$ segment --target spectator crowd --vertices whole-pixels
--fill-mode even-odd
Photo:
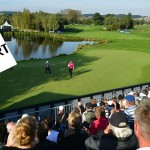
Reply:
[[[146,87],[141,93],[135,92],[130,92],[125,96],[120,95],[117,97],[113,97],[110,99],[104,99],[99,102],[98,103],[96,99],[92,99],[88,102],[84,104],[80,101],[78,103],[69,114],[64,111],[64,106],[59,106],[59,110],[56,116],[56,119],[54,120],[48,116],[48,117],[41,119],[40,116],[24,114],[16,123],[10,120],[6,120],[5,123],[0,123],[0,150],[20,150],[24,149],[29,150],[150,150],[150,89]]]

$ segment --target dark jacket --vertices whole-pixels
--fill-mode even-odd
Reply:
[[[1,150],[37,150],[35,148],[31,148],[23,149],[15,147],[8,147],[4,146],[4,147],[0,149]]]
[[[65,132],[59,144],[59,149],[64,150],[86,150],[85,141],[88,136],[86,133],[83,133],[79,131],[81,130],[77,130],[69,128],[68,131]]]
[[[85,142],[85,144],[89,150],[136,150],[137,148],[137,139],[135,135],[136,134],[132,134],[130,137],[122,139],[120,138],[118,138],[111,134],[103,134],[105,133],[101,130],[99,133],[99,135],[90,136]]]
[[[38,141],[40,142],[36,144],[35,147],[36,150],[57,150],[57,146],[55,142],[51,141],[44,139],[46,140]]]

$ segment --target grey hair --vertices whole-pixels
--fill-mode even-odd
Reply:
[[[111,124],[109,125],[111,130],[112,130],[113,135],[117,137],[118,138],[126,138],[130,136],[131,134],[132,136],[132,129],[128,128],[130,127],[120,128],[113,126]]]
[[[150,100],[143,100],[145,101],[141,101],[139,105],[137,107],[135,111],[135,120],[139,125],[141,136],[142,134],[145,139],[150,139]]]

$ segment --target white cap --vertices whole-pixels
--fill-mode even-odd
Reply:
[[[59,110],[63,110],[65,108],[63,106],[59,106]]]
[[[133,95],[134,93],[135,92],[131,91],[127,94],[129,95]]]
[[[48,61],[45,62],[48,63]]]

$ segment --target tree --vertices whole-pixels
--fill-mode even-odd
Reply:
[[[102,17],[99,13],[95,13],[93,17],[94,24],[97,25],[102,25],[104,20],[103,15]]]
[[[22,17],[23,29],[30,29],[30,25],[31,19],[30,11],[29,10],[24,8],[23,12],[22,13]]]
[[[71,9],[68,11],[68,15],[67,13],[66,17],[69,23],[74,24],[78,23],[79,18],[81,15],[81,11],[77,10],[73,10]]]
[[[104,24],[104,26],[105,24],[108,31],[114,30],[117,30],[119,27],[119,19],[113,15],[107,15],[109,16],[105,17]]]
[[[134,24],[132,18],[132,14],[130,13],[127,15],[123,15],[120,19],[120,29],[133,29],[134,28]]]
[[[48,24],[48,28],[51,30],[56,31],[58,28],[59,27],[57,15],[53,14],[51,14],[50,16],[49,14]]]

